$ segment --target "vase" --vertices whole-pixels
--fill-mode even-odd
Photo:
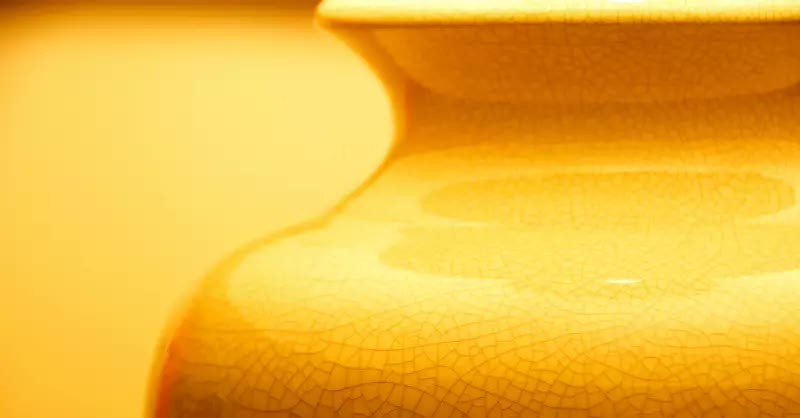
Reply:
[[[381,78],[395,111],[396,140],[380,169],[324,216],[281,231],[224,259],[201,283],[158,359],[151,414],[158,418],[247,417],[800,417],[800,144],[800,8],[788,1],[499,1],[487,2],[326,0],[318,10],[319,21],[361,55]]]

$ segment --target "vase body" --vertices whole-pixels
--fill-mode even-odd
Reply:
[[[800,177],[800,53],[794,55],[799,27],[786,22],[585,24],[527,23],[498,25],[352,26],[335,28],[381,75],[396,108],[398,141],[380,170],[342,203],[321,218],[288,229],[227,258],[202,282],[162,356],[153,410],[157,418],[246,417],[800,417],[800,209],[797,198]]]

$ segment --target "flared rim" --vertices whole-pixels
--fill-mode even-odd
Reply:
[[[796,0],[324,0],[316,10],[317,20],[324,25],[350,25],[395,26],[541,23],[652,23],[775,22],[800,22],[800,1]]]

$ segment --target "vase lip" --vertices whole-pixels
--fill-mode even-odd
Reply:
[[[611,23],[615,24],[634,23],[743,23],[800,22],[800,1],[796,0],[324,0],[316,10],[317,21],[326,26],[434,26],[494,24],[555,23]]]

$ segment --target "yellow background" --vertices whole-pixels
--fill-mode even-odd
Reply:
[[[165,324],[198,278],[226,253],[281,226],[312,216],[332,203],[377,165],[390,140],[389,107],[373,76],[347,48],[311,25],[311,2],[272,2],[258,7],[232,3],[202,7],[186,2],[165,5],[100,7],[52,2],[21,2],[0,11],[0,289],[0,417],[121,418],[142,417],[154,346]]]

